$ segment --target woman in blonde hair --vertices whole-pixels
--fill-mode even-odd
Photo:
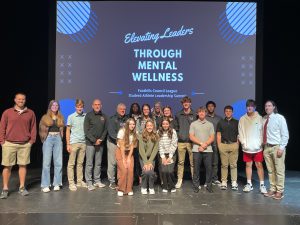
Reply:
[[[149,186],[149,194],[155,194],[154,187],[155,174],[154,170],[155,164],[155,158],[157,154],[158,150],[158,136],[156,132],[154,127],[155,127],[154,121],[150,119],[146,121],[145,127],[142,133],[139,137],[139,146],[140,162],[142,169],[142,174],[141,193],[143,194],[147,194],[147,189]]]
[[[62,140],[63,136],[64,120],[63,116],[59,110],[60,108],[58,101],[52,99],[49,104],[47,112],[42,118],[39,125],[39,133],[41,141],[43,144],[43,163],[41,185],[42,190],[45,194],[50,191],[50,170],[52,157],[53,155],[54,169],[54,177],[53,181],[54,191],[59,191],[62,184]]]
[[[133,185],[133,172],[134,164],[133,151],[137,144],[136,123],[133,118],[129,118],[126,122],[125,126],[119,130],[117,137],[117,144],[118,148],[116,151],[117,170],[118,186],[118,196],[123,196],[124,194],[133,195],[132,187]]]

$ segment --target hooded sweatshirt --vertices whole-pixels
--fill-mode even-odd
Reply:
[[[250,117],[246,114],[240,118],[238,128],[239,133],[238,137],[240,142],[242,146],[242,150],[247,153],[257,153],[261,151],[262,151],[262,134],[263,129],[262,118],[258,113],[259,112],[254,112],[254,115]]]

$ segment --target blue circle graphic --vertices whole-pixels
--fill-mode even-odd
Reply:
[[[66,125],[67,121],[68,116],[74,112],[75,112],[75,100],[73,99],[61,99],[60,101],[59,99],[60,109],[60,110],[64,117],[65,123]]]
[[[226,13],[227,19],[231,27],[237,32],[243,35],[254,35],[256,32],[256,22],[257,4],[252,2],[228,2],[226,5]]]
[[[58,1],[57,4],[57,30],[59,33],[66,34],[73,34],[78,32],[86,25],[89,20],[91,11],[91,7],[89,2],[85,1],[80,2],[78,1]]]
[[[242,99],[237,101],[232,104],[233,110],[233,117],[238,120],[246,113],[246,101],[248,100]]]

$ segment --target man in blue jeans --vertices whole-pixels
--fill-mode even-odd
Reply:
[[[95,190],[95,187],[101,187],[102,189],[106,185],[102,183],[100,178],[101,174],[101,167],[103,151],[104,139],[106,138],[108,121],[107,116],[101,111],[102,105],[101,100],[95,99],[92,105],[93,110],[91,112],[87,113],[84,122],[84,130],[86,137],[86,146],[87,144],[86,155],[85,177],[88,187],[89,191]],[[95,164],[93,167],[94,156],[95,158]],[[94,166],[94,171],[92,170]]]

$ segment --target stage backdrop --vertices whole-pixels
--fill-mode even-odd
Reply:
[[[253,2],[144,2],[120,2],[58,1],[57,5],[55,97],[60,101],[65,116],[74,111],[74,102],[76,98],[82,98],[86,103],[86,111],[90,111],[93,98],[101,98],[103,105],[103,111],[109,114],[113,114],[118,103],[123,102],[129,107],[132,102],[153,104],[157,101],[161,101],[163,105],[170,105],[175,112],[181,108],[180,99],[186,95],[192,97],[192,107],[195,109],[210,100],[217,102],[217,113],[223,115],[223,106],[230,104],[234,106],[234,117],[239,118],[245,111],[245,99],[256,97],[256,44],[257,4]]]

